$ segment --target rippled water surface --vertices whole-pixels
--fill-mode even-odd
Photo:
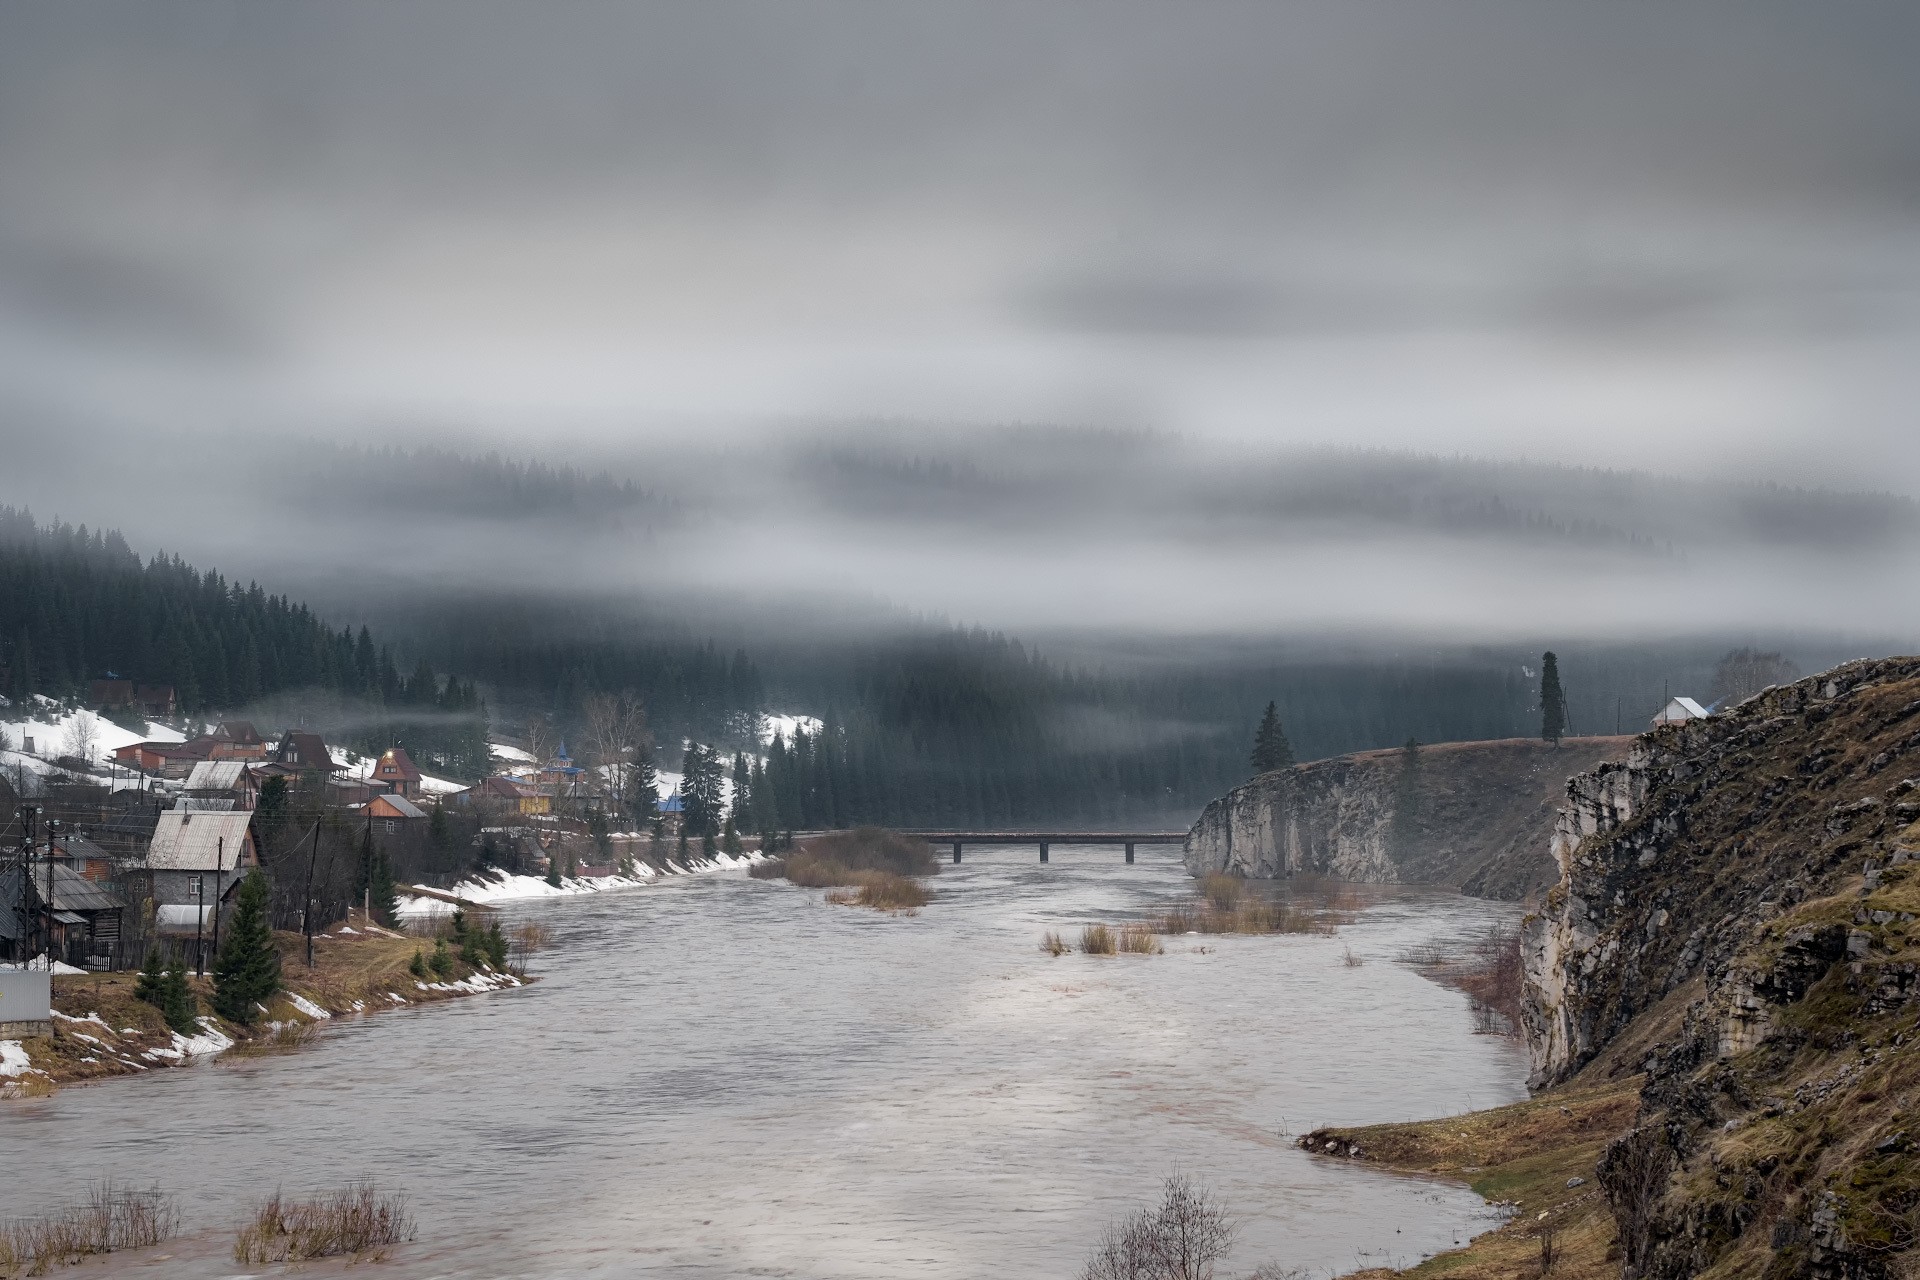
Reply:
[[[190,1238],[161,1256],[107,1266],[154,1276],[234,1274],[224,1252],[233,1228],[265,1190],[314,1191],[366,1176],[412,1195],[420,1238],[377,1269],[380,1276],[1070,1277],[1109,1218],[1149,1201],[1176,1167],[1210,1181],[1243,1222],[1228,1275],[1270,1259],[1322,1271],[1418,1258],[1490,1225],[1485,1207],[1466,1190],[1307,1158],[1286,1136],[1314,1125],[1433,1116],[1523,1097],[1524,1057],[1511,1041],[1474,1034],[1464,999],[1392,961],[1407,945],[1484,928],[1510,909],[1441,893],[1385,890],[1339,937],[1174,938],[1163,957],[1045,957],[1036,947],[1043,930],[1145,914],[1190,891],[1174,851],[1145,848],[1130,868],[1115,850],[1058,846],[1045,867],[1030,849],[979,849],[938,877],[935,903],[911,919],[824,905],[820,893],[728,874],[524,907],[557,935],[529,989],[335,1022],[311,1049],[289,1056],[169,1071],[0,1106],[0,1215],[31,1214],[67,1200],[100,1175],[157,1183],[178,1195]]]

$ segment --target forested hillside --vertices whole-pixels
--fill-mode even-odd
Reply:
[[[518,736],[536,719],[545,737],[581,738],[586,703],[597,693],[628,694],[644,706],[660,759],[671,767],[688,737],[716,747],[721,757],[757,752],[760,713],[804,713],[826,721],[824,731],[777,744],[744,823],[781,830],[876,822],[900,825],[1082,823],[1180,825],[1251,773],[1247,756],[1259,710],[1272,699],[1300,760],[1405,743],[1506,738],[1536,733],[1537,645],[1425,648],[1363,638],[1260,643],[1170,639],[1147,648],[1060,640],[1051,654],[1002,633],[895,619],[848,640],[813,626],[783,626],[775,608],[757,622],[732,624],[727,642],[696,634],[669,598],[621,601],[538,590],[420,583],[411,594],[335,607],[376,627],[333,627],[306,605],[163,555],[144,562],[118,533],[36,524],[26,512],[0,507],[0,654],[8,692],[85,696],[89,681],[108,675],[175,687],[185,714],[251,713],[268,733],[303,718],[342,743],[370,751],[398,741],[433,770],[471,778],[487,768],[486,724]],[[1666,685],[1707,695],[1718,646],[1705,640],[1562,651],[1575,734],[1638,728],[1661,702]],[[500,470],[502,492],[521,486],[564,507],[578,478]]]
[[[390,648],[376,645],[367,628],[332,630],[304,605],[160,554],[144,562],[118,532],[58,524],[39,526],[29,512],[0,506],[0,633],[8,694],[17,701],[31,693],[84,699],[91,681],[111,675],[145,684],[173,686],[181,713],[202,716],[242,710],[261,700],[292,691],[327,693],[362,707],[348,739],[371,749],[399,737],[457,772],[475,772],[486,763],[485,709],[474,685],[452,677],[443,682],[425,662],[403,677]]]

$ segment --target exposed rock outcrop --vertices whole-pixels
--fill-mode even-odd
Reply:
[[[1523,932],[1526,990],[1523,1012],[1536,1087],[1642,1071],[1641,1118],[1609,1151],[1598,1173],[1620,1223],[1623,1269],[1629,1280],[1714,1273],[1819,1278],[1903,1276],[1920,1243],[1920,1164],[1907,1131],[1920,1090],[1920,862],[1920,658],[1861,661],[1757,696],[1726,714],[1644,734],[1626,758],[1572,780],[1550,844],[1561,875]]]
[[[1483,897],[1516,899],[1552,883],[1557,870],[1547,848],[1568,778],[1624,755],[1632,738],[1569,738],[1557,748],[1533,739],[1424,745],[1415,752],[1384,750],[1335,757],[1260,776],[1208,805],[1186,839],[1186,866],[1195,876],[1222,870],[1257,879],[1316,874],[1366,882],[1441,884]]]

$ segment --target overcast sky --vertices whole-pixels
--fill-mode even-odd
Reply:
[[[168,436],[213,427],[349,438],[495,443],[534,458],[883,418],[948,424],[1069,423],[1261,442],[1376,446],[1920,491],[1920,5],[1897,3],[1121,3],[445,3],[8,3],[0,15],[0,435],[77,425]]]

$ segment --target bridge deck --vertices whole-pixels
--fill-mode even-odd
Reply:
[[[1033,843],[1146,844],[1184,843],[1188,833],[1184,831],[1129,832],[1125,831],[951,830],[907,830],[902,833],[915,836],[933,843],[990,843],[1029,844]]]

